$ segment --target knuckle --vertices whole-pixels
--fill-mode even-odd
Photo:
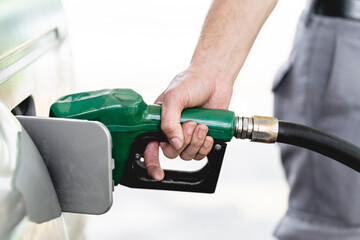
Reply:
[[[170,145],[169,147],[168,147],[164,149],[163,148],[163,152],[164,156],[170,159],[173,159],[177,157],[178,155],[178,154],[175,150],[174,151]]]
[[[185,137],[184,142],[184,147],[188,146],[191,142],[191,137]]]
[[[163,103],[165,106],[170,105],[178,106],[182,106],[185,104],[187,97],[186,99],[186,95],[184,92],[184,87],[179,85],[165,91],[163,97]]]
[[[175,159],[178,155],[179,154],[173,153],[165,153],[164,151],[164,155],[168,158],[171,159]]]
[[[193,145],[194,148],[198,149],[202,147],[203,143],[202,141],[195,141],[190,144]]]
[[[175,89],[177,88],[171,88],[173,89],[166,90],[163,96],[163,101],[164,103],[168,103],[174,101],[174,102],[176,101],[177,102],[180,98],[181,100],[181,94],[179,94],[179,92]]]
[[[169,121],[166,121],[166,120],[162,122],[161,125],[161,130],[166,134],[168,134],[174,132],[176,128],[175,124]]]
[[[204,155],[204,157],[210,152],[211,148],[207,149],[208,148],[200,148],[199,152],[198,153],[202,155]]]
[[[199,153],[195,156],[195,158],[193,159],[197,160],[201,160],[205,158],[206,156],[206,155]]]
[[[181,159],[185,160],[189,161],[187,160],[192,160],[193,158],[194,157],[190,156],[186,153],[181,153],[180,156]]]

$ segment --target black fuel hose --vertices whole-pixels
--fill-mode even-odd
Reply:
[[[359,172],[360,172],[360,148],[357,146],[340,138],[330,134],[311,127],[289,122],[279,121],[279,127],[277,139],[276,141],[279,142],[297,146],[311,150],[324,155],[333,159]]]

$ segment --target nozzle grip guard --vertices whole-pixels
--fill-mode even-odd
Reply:
[[[148,176],[144,163],[140,161],[139,156],[143,156],[147,144],[153,141],[168,142],[168,141],[164,134],[160,132],[154,132],[152,133],[146,133],[138,136],[132,146],[129,157],[124,169],[124,173],[120,183],[123,185],[134,188],[155,189],[193,192],[206,193],[214,193],[217,183],[222,164],[223,159],[226,148],[226,143],[221,141],[214,140],[214,145],[207,157],[207,164],[202,168],[196,171],[186,171],[164,170],[165,175],[163,181],[158,181],[154,180]]]

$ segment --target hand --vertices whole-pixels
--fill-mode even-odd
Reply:
[[[162,103],[161,128],[171,143],[160,143],[160,145],[166,157],[173,158],[179,155],[184,159],[201,158],[208,154],[213,143],[213,138],[203,136],[203,132],[207,132],[207,127],[201,124],[196,126],[193,122],[184,123],[181,128],[180,121],[181,112],[185,108],[196,107],[220,109],[228,109],[232,93],[232,86],[263,24],[276,5],[277,0],[264,1],[260,0],[246,1],[236,1],[214,0],[206,18],[200,37],[192,58],[190,67],[175,77],[167,88],[157,99],[155,103]],[[157,180],[163,180],[164,174],[159,164],[158,153],[159,142],[151,142],[145,150],[145,163],[149,175]]]
[[[154,103],[162,104],[161,125],[162,130],[169,140],[169,143],[163,143],[153,142],[149,143],[145,150],[144,159],[148,174],[154,179],[159,181],[163,179],[164,175],[159,163],[159,144],[165,156],[169,158],[175,158],[180,155],[183,160],[189,160],[193,159],[200,160],[206,156],[210,151],[213,144],[213,140],[210,136],[206,136],[208,129],[206,125],[202,124],[197,125],[195,121],[187,121],[181,126],[180,121],[182,109],[196,107],[218,109],[227,109],[231,100],[232,90],[232,84],[216,80],[213,74],[209,74],[211,71],[203,72],[191,66],[186,70],[178,74],[172,81],[168,87],[157,99]]]

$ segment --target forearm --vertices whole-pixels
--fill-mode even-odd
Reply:
[[[214,0],[205,21],[200,38],[191,61],[191,68],[199,70],[204,72],[208,78],[215,79],[224,83],[233,84],[262,26],[276,5],[277,0]]]

